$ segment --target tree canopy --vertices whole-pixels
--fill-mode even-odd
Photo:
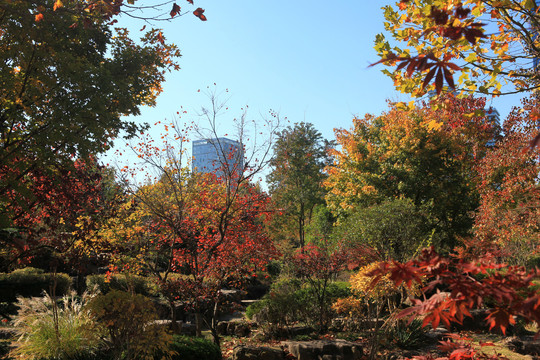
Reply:
[[[274,154],[270,162],[271,172],[268,176],[269,190],[275,206],[285,215],[282,219],[288,217],[294,219],[296,236],[301,247],[305,245],[305,224],[310,218],[315,205],[324,203],[324,190],[322,183],[326,176],[322,171],[329,161],[328,151],[332,144],[324,139],[311,123],[300,122],[288,127],[280,132],[273,147]]]
[[[19,189],[23,177],[36,168],[46,169],[52,164],[69,166],[73,158],[83,158],[103,152],[111,146],[113,140],[122,133],[129,137],[135,135],[143,127],[123,117],[138,114],[141,106],[154,105],[166,71],[178,68],[176,59],[180,54],[175,46],[166,43],[160,31],[153,29],[145,33],[140,41],[134,41],[126,29],[113,28],[110,17],[83,17],[79,9],[85,2],[77,0],[66,2],[60,7],[51,0],[15,1],[2,2],[0,6],[0,84],[3,90],[0,96],[0,200],[8,189]]]
[[[474,167],[476,160],[484,156],[488,142],[494,135],[494,127],[482,116],[462,117],[463,113],[483,113],[484,101],[480,99],[467,99],[459,100],[450,95],[444,103],[445,110],[435,110],[428,104],[419,107],[403,108],[393,104],[388,112],[378,116],[367,115],[363,118],[354,118],[352,130],[336,129],[337,142],[342,148],[334,151],[334,164],[328,168],[329,176],[325,183],[329,191],[326,199],[333,211],[345,217],[358,209],[380,203],[386,200],[403,198],[410,199],[415,205],[423,208],[434,221],[432,227],[438,237],[449,245],[459,236],[467,235],[472,225],[471,211],[475,210],[478,203],[478,195],[475,188],[476,174]]]
[[[540,56],[540,17],[538,1],[532,0],[402,0],[394,6],[384,6],[385,27],[394,41],[388,42],[383,34],[377,35],[375,48],[384,63],[395,68],[383,71],[393,79],[397,89],[415,96],[421,96],[431,89],[441,92],[446,81],[448,88],[454,88],[467,93],[478,93],[498,95],[507,93],[529,91],[540,86],[538,68],[538,60]],[[455,74],[459,74],[457,81],[453,78]]]

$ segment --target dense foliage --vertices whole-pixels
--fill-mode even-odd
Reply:
[[[312,218],[314,207],[324,203],[324,189],[321,185],[326,176],[323,172],[324,167],[329,163],[328,151],[332,144],[324,139],[311,123],[300,122],[279,132],[273,148],[274,154],[270,162],[271,171],[267,178],[271,197],[274,208],[280,213],[280,217],[275,217],[273,229],[280,234],[289,230],[290,236],[294,238],[301,248],[306,244],[305,233],[306,227]]]
[[[470,214],[478,205],[478,193],[475,187],[477,177],[475,162],[484,156],[488,141],[494,137],[496,128],[483,115],[484,100],[471,98],[460,101],[451,96],[446,99],[444,110],[436,110],[429,104],[410,108],[392,104],[388,112],[378,116],[367,115],[363,118],[354,118],[352,130],[336,129],[337,140],[342,150],[334,150],[334,164],[328,168],[329,176],[325,183],[329,191],[327,200],[332,210],[344,217],[358,209],[394,199],[409,199],[430,222],[428,234],[432,231],[438,246],[450,248],[454,245],[457,237],[469,235],[473,222]],[[471,112],[477,114],[466,118],[461,115]]]
[[[400,64],[392,71],[382,71],[393,78],[396,89],[419,97],[431,89],[441,92],[446,81],[449,91],[452,87],[468,93],[475,92],[496,94],[531,91],[540,85],[537,68],[540,49],[538,33],[540,26],[539,3],[534,0],[504,0],[500,1],[478,0],[403,0],[393,5],[384,6],[385,28],[395,42],[388,42],[383,34],[377,35],[375,48],[384,63],[391,65]],[[460,73],[459,79],[455,82],[454,73]],[[504,89],[503,84],[510,84]]]

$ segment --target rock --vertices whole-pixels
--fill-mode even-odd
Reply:
[[[228,335],[227,329],[228,325],[228,322],[222,321],[217,324],[217,331],[219,335]]]
[[[234,348],[232,358],[234,360],[284,360],[284,354],[283,350],[275,348],[267,347],[260,347],[240,345]]]
[[[442,327],[439,327],[435,329],[431,329],[430,331],[426,332],[426,337],[432,340],[433,341],[439,341],[444,339],[444,337],[448,334],[448,330],[447,329]]]
[[[248,337],[251,331],[249,324],[244,322],[239,322],[241,323],[237,323],[234,330],[234,334],[239,337]]]
[[[314,332],[314,329],[312,327],[306,326],[296,326],[289,329],[289,333],[291,337],[306,335],[309,335]]]
[[[513,338],[512,340],[508,342],[508,347],[517,352],[521,354],[528,355],[540,355],[540,340],[535,340],[533,336],[521,339],[517,338]]]
[[[10,339],[16,336],[16,332],[14,328],[4,327],[0,327],[0,339]]]
[[[251,329],[251,324],[247,322],[243,321],[222,321],[218,323],[217,328],[218,334],[223,335],[234,335],[240,337],[245,337],[250,335]]]
[[[299,360],[317,360],[321,359],[328,360],[360,360],[363,355],[363,348],[358,344],[343,340],[318,340],[302,342],[286,342],[285,344],[291,354],[295,356]]]
[[[227,335],[233,335],[235,333],[236,325],[237,323],[233,321],[229,321],[225,323],[227,323],[226,332]]]

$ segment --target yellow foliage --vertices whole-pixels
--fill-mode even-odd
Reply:
[[[380,300],[399,293],[400,288],[395,286],[388,275],[383,276],[377,284],[372,287],[371,284],[374,278],[368,274],[377,268],[378,263],[372,263],[363,267],[354,275],[350,278],[351,285],[351,289],[356,296],[376,300]]]

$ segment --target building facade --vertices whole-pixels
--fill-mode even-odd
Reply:
[[[215,173],[218,175],[238,173],[242,171],[244,164],[244,149],[240,142],[222,137],[210,139],[196,140],[192,142],[192,172]]]

